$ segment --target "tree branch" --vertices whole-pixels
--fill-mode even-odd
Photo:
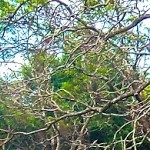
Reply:
[[[128,26],[115,31],[109,34],[105,37],[105,40],[107,40],[117,35],[125,32],[131,29],[141,22],[142,21],[146,19],[149,19],[150,18],[150,14],[146,14],[144,15],[143,15],[135,20],[133,23]]]

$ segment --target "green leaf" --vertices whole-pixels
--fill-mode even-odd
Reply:
[[[114,6],[114,5],[109,3],[106,7],[106,10],[112,10]]]

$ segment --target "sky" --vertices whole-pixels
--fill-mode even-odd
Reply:
[[[16,54],[14,58],[10,59],[6,63],[2,63],[0,67],[0,77],[5,78],[7,78],[11,73],[15,71],[19,71],[24,63],[26,63],[23,58],[20,54]]]
[[[6,63],[2,63],[0,67],[0,77],[4,78],[8,76],[13,72],[11,71],[18,71],[24,63],[26,63],[21,55],[22,54],[16,54],[14,58],[9,60],[10,61]],[[149,2],[148,1],[144,3],[141,2],[137,4],[140,6],[138,7],[142,9],[144,7],[149,7],[150,9],[149,5]],[[150,21],[150,19],[145,20],[143,22],[143,26],[148,27],[149,27]],[[61,0],[63,1],[68,4],[69,4],[69,0]],[[145,63],[143,62],[145,61],[141,62],[141,66]],[[100,26],[97,24],[96,27],[97,28]],[[149,11],[146,13],[150,13],[150,10]]]

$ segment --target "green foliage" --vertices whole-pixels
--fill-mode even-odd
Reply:
[[[141,94],[144,99],[149,100],[150,100],[150,85],[148,86],[143,90]]]
[[[98,4],[98,0],[85,0],[85,5],[89,7],[96,6],[94,5]]]
[[[143,47],[143,42],[147,41],[138,34],[130,33],[130,31],[119,33],[123,28],[134,22],[136,17],[129,12],[119,1],[110,1],[88,0],[82,1],[81,8],[80,7],[72,11],[72,4],[65,4],[65,1],[32,0],[27,1],[21,0],[6,1],[1,0],[0,5],[0,15],[3,23],[0,24],[0,32],[5,35],[0,39],[2,42],[2,51],[8,50],[10,46],[11,55],[21,52],[25,49],[28,61],[28,63],[24,64],[19,72],[20,76],[14,73],[10,75],[7,83],[0,79],[0,128],[6,130],[11,128],[15,135],[6,147],[13,150],[18,149],[18,144],[20,149],[46,149],[45,145],[51,145],[48,149],[52,149],[52,145],[60,144],[60,147],[65,149],[61,144],[68,144],[70,141],[77,146],[78,142],[90,147],[89,150],[100,149],[93,146],[100,144],[112,149],[121,150],[122,146],[121,140],[127,138],[127,147],[132,144],[132,137],[127,135],[133,131],[133,125],[128,121],[134,119],[133,101],[136,95],[131,93],[137,90],[140,82],[137,71],[133,66],[136,65],[135,61],[128,50],[136,45],[137,53],[135,51],[135,56],[138,64],[142,55],[137,55]],[[140,93],[143,100],[149,100],[150,86],[148,86]],[[45,36],[50,34],[52,38],[49,44],[44,43]],[[0,139],[6,137],[6,133],[0,133]],[[127,91],[130,95],[122,99],[122,98]],[[134,90],[132,85],[136,81],[137,86]],[[10,34],[14,35],[14,38],[6,38]],[[138,137],[144,133],[134,133]],[[27,132],[25,137],[21,132]],[[118,114],[127,114],[127,116],[122,116]],[[142,141],[142,139],[137,139],[136,142]],[[110,36],[113,38],[106,39]],[[96,25],[98,22],[98,30]],[[31,133],[35,130],[35,134]],[[88,109],[88,112],[84,111]]]
[[[114,5],[109,3],[106,7],[106,9],[107,11],[112,10],[113,10],[114,6]]]
[[[9,111],[6,106],[1,105],[1,119],[0,117],[1,121],[1,127],[5,127],[8,128],[6,127],[14,128],[19,131],[21,129],[26,130],[24,131],[29,131],[40,127],[41,125],[42,127],[42,124],[40,120],[36,118],[37,117],[32,114],[25,112],[21,109],[20,110],[12,109],[10,107]],[[6,116],[8,117],[5,117]]]
[[[1,7],[0,12],[0,17],[3,17],[1,18],[5,17],[4,18],[10,16],[11,14],[12,16],[12,14],[15,10],[15,6],[11,4],[11,3],[7,1],[7,2],[3,0],[1,0],[0,3],[0,9]]]

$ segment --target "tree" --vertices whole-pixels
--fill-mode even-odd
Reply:
[[[150,57],[149,50],[149,30],[145,20],[148,21],[150,17],[147,7],[142,7],[138,4],[147,5],[146,0],[142,2],[135,0],[127,2],[125,1],[90,1],[76,0],[67,2],[60,0],[26,1],[16,0],[7,2],[1,1],[0,6],[6,6],[0,13],[1,17],[0,21],[1,43],[1,62],[7,62],[16,55],[21,55],[26,61],[18,71],[14,71],[6,78],[1,80],[0,105],[1,111],[0,136],[2,149],[49,149],[66,150],[85,149],[89,150],[100,149],[149,149],[150,136],[149,91],[150,84],[149,77],[150,70],[148,62]]]

